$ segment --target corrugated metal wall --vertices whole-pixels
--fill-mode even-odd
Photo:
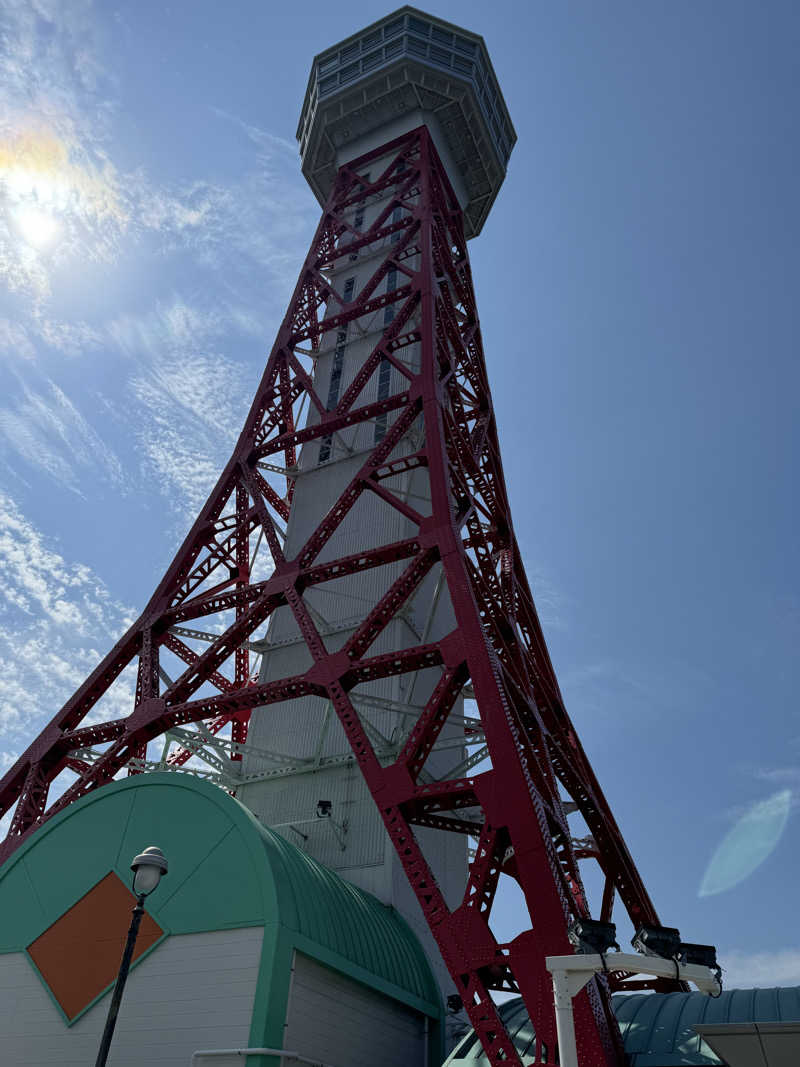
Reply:
[[[425,1062],[425,1017],[386,996],[339,974],[300,954],[296,954],[289,1001],[283,1047],[300,1054],[339,1067],[422,1067]]]
[[[247,1047],[263,937],[261,926],[240,929],[171,936],[135,967],[129,977],[109,1059],[109,1067],[141,1067],[145,1064],[156,1064],[160,1067],[186,1067],[196,1049]],[[0,1063],[5,1067],[84,1067],[95,1062],[108,1008],[108,993],[67,1030],[62,1016],[24,953],[0,954]],[[225,1059],[214,1059],[214,1067],[232,1067]]]

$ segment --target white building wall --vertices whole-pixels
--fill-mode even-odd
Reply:
[[[338,1067],[422,1067],[425,1062],[425,1016],[300,954],[295,955],[283,1047],[304,1056]]]
[[[170,936],[130,971],[109,1056],[109,1067],[188,1067],[192,1053],[198,1049],[247,1047],[263,938],[263,927]],[[110,992],[69,1028],[25,954],[0,954],[0,1063],[5,1067],[85,1067],[94,1063],[105,1024]],[[242,1059],[215,1058],[214,1067],[232,1067]]]

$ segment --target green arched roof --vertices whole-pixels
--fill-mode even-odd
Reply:
[[[175,934],[257,925],[279,926],[295,948],[437,1017],[440,1013],[440,995],[428,961],[415,935],[395,910],[348,883],[259,822],[243,805],[215,786],[190,776],[166,772],[130,777],[94,791],[55,816],[17,850],[0,870],[0,915],[14,916],[14,923],[0,922],[0,952],[22,951],[112,869],[130,885],[130,859],[144,847],[156,843],[169,859],[169,874],[148,899],[147,909],[168,933]]]
[[[724,990],[718,998],[712,998],[696,991],[661,995],[631,994],[613,996],[612,1001],[632,1067],[648,1064],[660,1067],[672,1067],[676,1065],[718,1065],[722,1063],[694,1030],[694,1024],[800,1021],[800,987],[785,988]]]
[[[719,998],[711,998],[697,991],[685,993],[614,995],[612,1002],[631,1067],[718,1067],[721,1062],[693,1029],[694,1024],[800,1021],[800,987],[724,990]],[[522,999],[517,997],[500,1006],[500,1014],[523,1061],[534,1038],[534,1033]],[[445,1061],[446,1067],[458,1067],[467,1060],[472,1067],[484,1067],[487,1063],[485,1054],[474,1032],[470,1032]]]

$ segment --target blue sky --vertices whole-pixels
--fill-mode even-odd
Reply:
[[[798,878],[800,769],[797,649],[800,636],[796,479],[798,394],[796,66],[800,13],[794,3],[474,3],[441,1],[428,10],[484,34],[519,137],[501,194],[471,254],[514,519],[568,707],[660,913],[688,939],[716,942],[734,983],[800,982],[800,948],[791,921]],[[374,3],[307,4],[278,12],[268,3],[6,0],[0,17],[0,720],[4,765],[22,750],[145,602],[231,449],[316,223],[318,208],[300,173],[294,134],[312,55],[390,9]]]

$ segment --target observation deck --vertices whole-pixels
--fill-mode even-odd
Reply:
[[[505,176],[516,134],[482,37],[406,5],[314,57],[297,132],[303,172],[320,204],[325,204],[339,165],[424,123],[429,128],[463,210],[467,238],[479,234]]]

